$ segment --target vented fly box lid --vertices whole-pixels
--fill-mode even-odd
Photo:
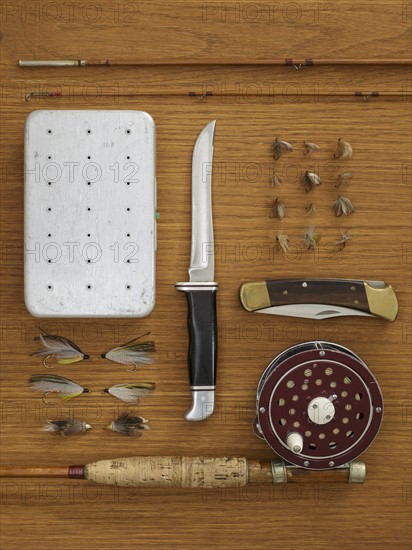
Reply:
[[[155,125],[151,116],[142,111],[100,110],[39,110],[31,113],[25,121],[25,304],[31,315],[44,317],[142,317],[151,313],[155,300],[156,200],[155,160]]]

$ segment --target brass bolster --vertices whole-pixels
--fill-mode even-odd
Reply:
[[[242,284],[240,288],[240,300],[244,308],[248,311],[253,311],[269,307],[271,306],[271,302],[265,281],[255,281],[251,282],[247,282]]]
[[[389,321],[393,321],[396,319],[398,311],[398,303],[396,295],[392,287],[388,285],[382,288],[376,288],[365,282],[364,284],[370,311],[372,314],[383,318]]]

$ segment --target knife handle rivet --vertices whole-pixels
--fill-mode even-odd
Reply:
[[[308,282],[303,282],[302,285],[302,287],[306,288],[308,286],[307,283]]]
[[[356,287],[355,286],[351,286],[350,290],[353,291],[357,290],[356,289]]]
[[[259,411],[262,413],[264,413],[266,409],[264,408],[266,407],[260,407]]]
[[[354,304],[359,304],[359,300],[355,299],[357,300],[354,300]]]
[[[284,290],[282,294],[284,295],[288,295],[288,291],[286,290]]]
[[[324,352],[323,350],[319,352],[320,357],[321,356],[325,356],[325,350]]]

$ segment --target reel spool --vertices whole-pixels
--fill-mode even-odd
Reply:
[[[257,411],[256,428],[274,451],[287,462],[306,469],[325,470],[340,467],[353,461],[367,449],[378,433],[383,415],[383,401],[381,391],[375,378],[363,361],[350,350],[334,343],[322,341],[314,341],[295,345],[274,358],[263,373],[257,388]]]

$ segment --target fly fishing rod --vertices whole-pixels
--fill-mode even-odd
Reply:
[[[98,484],[131,487],[168,488],[207,488],[240,487],[249,485],[296,483],[294,482],[320,483],[327,482],[364,483],[366,475],[365,463],[356,460],[338,468],[316,472],[295,466],[279,459],[249,459],[242,457],[215,457],[139,456],[98,461],[84,465],[52,466],[16,466],[6,465],[0,467],[0,477],[23,478],[59,478],[84,479]]]
[[[141,97],[193,97],[200,101],[205,101],[210,97],[219,97],[223,98],[238,97],[242,95],[239,91],[235,90],[231,91],[215,91],[210,90],[195,92],[197,91],[187,91],[183,89],[170,89],[166,92],[161,90],[149,90],[137,90],[129,92],[110,92],[100,91],[94,97],[98,99],[106,97],[116,98],[123,97],[130,99]],[[299,91],[296,97],[300,99],[311,99],[315,96],[324,96],[328,98],[350,98],[362,99],[366,101],[377,98],[410,98],[412,94],[405,90],[393,90],[364,92],[360,91],[351,91],[331,90],[333,91],[323,93]],[[25,101],[27,102],[33,99],[62,98],[84,98],[85,94],[82,92],[70,91],[66,92],[62,91],[33,91],[25,94]],[[281,97],[288,99],[288,93],[284,91],[277,92],[270,90],[260,93],[258,97],[262,99],[266,98]]]
[[[235,60],[227,61],[219,59],[210,59],[189,58],[185,59],[152,60],[148,59],[132,60],[86,59],[74,60],[19,60],[18,65],[21,67],[74,67],[97,66],[187,66],[205,65],[226,66],[246,66],[250,65],[269,66],[286,66],[299,69],[316,65],[331,66],[337,65],[341,66],[360,65],[358,66],[373,65],[412,65],[412,60],[399,58],[387,59],[318,59],[308,58],[300,60],[291,58],[267,59],[255,59]]]

